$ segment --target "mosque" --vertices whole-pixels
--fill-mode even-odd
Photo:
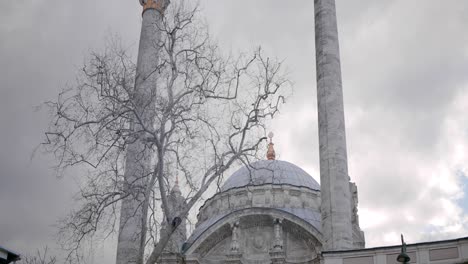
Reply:
[[[185,263],[190,264],[284,264],[288,263],[303,264],[385,264],[408,263],[435,264],[468,263],[468,237],[450,240],[426,242],[406,245],[402,239],[402,245],[369,248],[365,248],[365,235],[359,226],[358,205],[358,189],[348,175],[343,99],[335,0],[314,0],[319,141],[320,175],[310,175],[299,167],[287,161],[277,160],[271,133],[266,158],[239,169],[226,180],[219,191],[206,201],[199,210],[195,230],[187,237],[186,220],[182,220],[157,262],[161,264]],[[153,71],[155,62],[153,41],[158,37],[153,21],[160,18],[170,0],[138,0],[143,7],[142,29],[137,70],[139,76],[150,76],[144,71]],[[122,213],[118,245],[117,264],[133,263],[139,253],[140,239],[131,228],[138,227],[141,212],[137,202],[130,196],[122,201],[122,207],[135,208],[129,218]],[[169,209],[175,212],[184,207],[186,201],[176,183],[168,197]],[[0,264],[19,260],[19,255],[0,247]],[[137,84],[139,89],[147,89],[152,80],[148,78]],[[320,177],[320,186],[314,177]]]
[[[468,263],[468,238],[405,245],[402,238],[402,245],[371,248],[365,248],[365,236],[359,225],[357,186],[351,182],[348,171],[342,85],[335,0],[314,0],[315,28],[320,170],[320,175],[310,175],[299,167],[287,161],[276,160],[271,134],[266,158],[239,169],[227,179],[221,189],[204,203],[199,210],[196,227],[190,236],[186,236],[185,219],[172,237],[158,263],[172,263],[208,264],[215,263],[250,263],[254,264],[281,263],[370,264],[419,263],[443,264],[448,263]],[[139,0],[143,7],[142,35],[140,40],[139,61],[143,65],[150,63],[149,48],[156,35],[145,29],[152,19],[157,19],[165,10],[167,0]],[[170,208],[176,211],[184,205],[185,201],[177,184],[169,195]],[[127,256],[117,256],[118,263],[126,263]],[[128,246],[123,237],[119,245]],[[320,177],[320,186],[314,177]]]
[[[266,160],[261,160],[239,169],[228,178],[219,192],[205,202],[199,211],[197,227],[185,243],[184,248],[187,262],[198,263],[318,263],[323,244],[321,208],[321,199],[320,186],[315,179],[299,167],[287,161],[276,160],[272,141],[270,142]],[[353,204],[352,217],[352,248],[364,248],[364,235],[359,226],[356,206],[357,202],[357,188],[352,182],[349,187],[353,192],[351,204]]]
[[[359,228],[359,218],[357,212],[357,186],[353,183],[348,184],[351,195],[351,225],[347,227],[351,231],[352,242],[350,248],[335,250],[324,250],[326,239],[323,229],[323,221],[327,221],[321,213],[322,204],[321,187],[313,177],[299,167],[289,162],[275,159],[274,144],[270,141],[266,159],[258,161],[237,170],[225,181],[220,190],[204,203],[199,210],[196,228],[188,238],[185,237],[185,231],[177,233],[172,242],[173,251],[164,253],[160,263],[190,263],[194,264],[243,263],[303,263],[358,264],[397,264],[397,258],[401,252],[401,245],[372,248],[365,248],[364,232]],[[468,238],[405,245],[410,263],[468,263]],[[175,187],[171,193],[172,200],[184,203],[179,188]]]

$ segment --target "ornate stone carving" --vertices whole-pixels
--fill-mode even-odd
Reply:
[[[270,249],[271,249],[274,238],[273,237],[273,229],[271,225],[271,218],[269,224],[268,222],[268,226],[261,226],[253,227],[246,229],[242,228],[242,236],[241,245],[243,249],[243,253],[244,259],[254,261],[258,261],[264,259],[268,259],[268,254]]]
[[[282,225],[283,219],[277,218],[273,220],[274,224],[274,241],[272,249],[269,253],[271,261],[274,264],[280,264],[285,263],[286,257],[283,246],[284,246],[284,238],[283,234]]]
[[[251,208],[236,211],[229,215],[225,218],[221,218],[202,234],[199,240],[189,240],[189,244],[186,252],[186,259],[199,259],[200,263],[237,263],[240,261],[245,264],[255,263],[256,264],[267,264],[285,259],[285,263],[308,263],[316,258],[321,248],[321,234],[314,229],[309,227],[309,224],[303,220],[297,218],[293,214],[270,208]],[[276,249],[282,243],[277,241],[281,236],[283,240],[282,250],[274,250],[276,243]],[[276,236],[275,233],[275,222],[281,229],[276,228]],[[238,248],[238,252],[232,252],[231,248],[235,249]],[[279,218],[282,221],[274,221]],[[233,235],[233,228],[235,231]]]
[[[237,221],[231,224],[232,233],[232,237],[230,249],[231,253],[239,253],[240,249],[239,247],[238,234],[238,230],[237,230],[239,226],[239,222]]]
[[[235,222],[231,224],[232,236],[231,238],[230,251],[226,256],[226,263],[235,264],[239,264],[243,262],[241,262],[242,254],[240,251],[240,245],[238,239],[238,237],[239,221],[235,221]]]
[[[283,240],[282,219],[276,218],[274,221],[274,239],[273,250],[278,251],[282,251],[283,249]]]
[[[272,264],[282,264],[286,263],[286,257],[284,251],[272,251],[268,254],[270,255],[270,259]]]
[[[358,210],[357,205],[358,207],[358,198],[357,187],[355,183],[350,182],[351,201],[352,219],[352,223],[355,224],[359,224]]]
[[[218,215],[230,211],[253,207],[280,208],[288,207],[291,208],[303,208],[318,211],[320,210],[320,192],[318,191],[300,187],[288,186],[263,185],[245,188],[233,189],[217,194],[205,202],[205,203],[200,209],[198,216],[198,224]],[[290,201],[289,204],[285,202]]]
[[[240,264],[242,263],[241,258],[242,258],[242,254],[240,253],[231,253],[226,256],[227,257],[224,263],[233,264]]]
[[[350,185],[351,201],[351,214],[352,218],[353,240],[353,244],[354,248],[364,248],[365,246],[365,239],[363,231],[361,230],[359,225],[358,206],[358,192],[357,187],[355,183],[350,182],[349,187]]]

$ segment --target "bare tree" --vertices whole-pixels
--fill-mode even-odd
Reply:
[[[238,56],[224,56],[217,45],[210,38],[205,25],[200,21],[197,7],[187,7],[182,4],[172,3],[159,25],[161,34],[157,46],[159,51],[157,67],[152,71],[156,89],[142,97],[135,91],[136,67],[128,51],[114,41],[102,52],[92,53],[77,79],[77,85],[63,90],[55,101],[46,102],[51,114],[51,123],[46,134],[45,150],[54,154],[57,160],[57,171],[62,174],[65,169],[78,166],[83,172],[81,189],[78,197],[81,206],[61,222],[61,234],[69,251],[69,260],[75,257],[84,239],[99,236],[106,237],[118,230],[119,203],[127,197],[143,197],[138,204],[144,212],[141,221],[140,231],[143,235],[141,249],[143,253],[138,263],[143,263],[144,255],[147,263],[155,263],[179,224],[175,219],[186,219],[189,212],[209,187],[219,183],[224,173],[236,163],[247,164],[256,156],[265,139],[265,123],[276,115],[290,86],[279,61],[266,57],[260,48]],[[128,149],[137,146],[137,159],[145,169],[133,183],[124,178]],[[185,206],[175,215],[168,203],[168,193],[174,184],[176,176],[181,178],[183,192],[186,199]],[[172,227],[157,232],[161,223]]]
[[[24,256],[19,263],[22,264],[56,264],[57,260],[55,256],[49,256],[48,253],[48,247],[45,247],[42,251],[38,250],[37,251],[35,255],[31,256]]]

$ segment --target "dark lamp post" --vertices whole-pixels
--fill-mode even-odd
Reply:
[[[406,252],[406,243],[404,241],[403,235],[401,235],[401,239],[402,243],[401,253],[397,256],[397,260],[398,262],[406,264],[407,263],[411,260],[407,253]]]

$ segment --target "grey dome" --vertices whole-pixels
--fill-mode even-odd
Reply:
[[[249,185],[256,185],[271,184],[280,185],[284,184],[301,187],[306,187],[315,190],[320,190],[320,186],[312,176],[294,164],[285,161],[275,160],[261,160],[250,164],[250,166],[245,166],[233,173],[222,186],[221,191],[225,191],[234,188],[243,187]]]

